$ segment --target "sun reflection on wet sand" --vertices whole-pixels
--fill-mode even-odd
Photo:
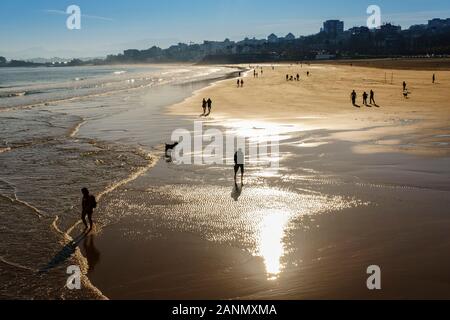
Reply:
[[[265,276],[268,281],[276,280],[282,274],[284,267],[282,262],[287,253],[292,249],[286,241],[287,232],[293,228],[300,227],[295,223],[301,216],[311,216],[337,210],[364,205],[360,200],[341,197],[304,190],[300,192],[265,186],[258,186],[244,187],[236,191],[236,187],[205,185],[165,185],[165,186],[149,188],[144,192],[130,193],[131,190],[117,197],[109,206],[111,213],[117,218],[118,211],[128,215],[133,215],[152,220],[155,224],[168,229],[196,234],[208,241],[238,248],[255,257],[261,257],[265,268]]]
[[[290,219],[290,214],[279,210],[268,211],[261,222],[258,249],[258,254],[263,257],[266,269],[268,280],[276,280],[281,272],[282,268],[281,259],[285,251],[283,240],[285,235],[285,231]]]
[[[240,138],[248,139],[248,142],[252,145],[257,145],[266,142],[272,142],[281,143],[281,142],[292,138],[291,134],[297,133],[308,129],[295,125],[288,125],[276,122],[238,119],[228,119],[207,124],[209,125],[216,126],[220,125],[225,128],[228,135],[233,135]]]

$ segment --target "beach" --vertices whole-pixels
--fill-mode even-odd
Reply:
[[[166,108],[169,114],[187,119],[192,123],[185,128],[192,131],[194,121],[201,121],[205,127],[250,136],[257,139],[275,133],[280,135],[280,168],[277,172],[257,163],[248,166],[243,189],[234,186],[232,165],[177,165],[163,159],[151,170],[105,202],[127,216],[120,223],[105,230],[96,240],[96,249],[103,255],[89,277],[109,297],[116,299],[412,299],[449,298],[450,281],[448,249],[450,245],[448,208],[449,202],[449,108],[448,99],[450,72],[438,72],[436,85],[431,83],[433,71],[393,70],[344,66],[309,65],[264,65],[263,75],[253,79],[253,71],[246,73],[244,88],[237,88],[236,79],[221,81],[198,91],[189,99]],[[382,271],[382,291],[367,290],[367,267],[378,265]],[[201,118],[201,99],[211,97],[214,102],[212,116]],[[362,106],[361,93],[375,90],[377,106]],[[402,81],[407,81],[411,94],[408,100],[402,95]],[[354,88],[358,93],[358,107],[352,106],[349,95]],[[286,74],[298,74],[301,81],[286,81]]]
[[[382,69],[344,65],[308,64],[259,65],[257,78],[253,78],[253,66],[208,67],[209,76],[201,81],[188,81],[124,89],[119,95],[96,96],[21,109],[14,103],[8,106],[16,109],[1,113],[6,143],[0,146],[3,167],[0,186],[2,213],[13,209],[25,217],[16,216],[5,228],[4,240],[13,245],[0,252],[2,288],[0,295],[7,295],[16,280],[11,275],[20,273],[23,286],[39,271],[40,277],[31,289],[17,290],[13,297],[25,298],[35,295],[50,278],[53,284],[41,296],[59,299],[308,299],[450,299],[450,234],[450,184],[450,71]],[[272,168],[261,162],[247,162],[243,185],[235,185],[232,165],[221,163],[205,165],[179,164],[164,156],[164,143],[170,143],[174,130],[194,131],[194,122],[201,123],[204,129],[246,137],[255,143],[275,134],[279,143],[279,168]],[[97,226],[90,235],[84,235],[78,219],[80,188],[88,186],[98,198],[99,205],[94,217]],[[84,289],[76,294],[63,288],[67,265],[81,263],[84,274]],[[369,291],[367,287],[367,267],[377,265],[382,270],[382,290]],[[210,117],[200,117],[203,98],[214,100]],[[362,105],[362,92],[375,91],[376,106]],[[237,70],[243,73],[244,86],[237,88]],[[402,82],[406,81],[410,94],[406,100],[402,93]],[[358,93],[357,107],[350,100],[352,89]],[[286,75],[298,75],[301,81],[286,81]],[[49,198],[45,192],[52,189],[59,190]],[[203,74],[206,70],[189,67],[197,74]],[[31,144],[28,135],[40,135]],[[28,117],[38,124],[30,127]],[[15,236],[21,234],[28,246]],[[34,178],[25,183],[27,174]],[[36,242],[35,233],[43,235]],[[432,83],[433,72],[438,80]]]

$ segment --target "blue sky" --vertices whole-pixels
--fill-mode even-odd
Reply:
[[[222,40],[227,37],[234,40],[255,36],[259,38],[265,37],[272,32],[282,36],[292,31],[296,36],[310,34],[318,32],[324,20],[335,18],[343,19],[347,28],[357,25],[364,25],[367,18],[366,10],[369,5],[375,4],[381,7],[383,22],[393,22],[407,28],[410,24],[423,23],[433,17],[450,18],[450,0],[339,0],[206,0],[69,0],[0,0],[0,55],[19,58],[61,56],[65,57],[80,56],[98,56],[110,53],[117,53],[126,48],[144,49],[156,44],[163,47],[179,42],[200,42],[204,40]],[[66,27],[67,15],[63,14],[67,7],[73,4],[80,6],[82,13],[82,29],[70,31]]]

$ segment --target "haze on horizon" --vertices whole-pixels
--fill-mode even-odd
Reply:
[[[128,48],[145,49],[155,45],[164,48],[177,43],[201,42],[205,40],[240,40],[246,37],[266,38],[271,32],[283,36],[290,32],[297,36],[317,33],[326,19],[339,19],[344,21],[346,29],[355,26],[365,25],[367,17],[366,8],[374,3],[382,8],[382,21],[398,24],[405,28],[415,24],[422,24],[433,18],[450,18],[450,2],[446,0],[400,0],[396,1],[384,0],[342,0],[338,4],[331,0],[310,1],[300,0],[280,0],[276,2],[264,0],[175,0],[159,1],[149,0],[112,1],[100,0],[95,1],[81,0],[66,1],[50,0],[25,1],[21,0],[3,0],[0,15],[0,55],[10,59],[21,59],[61,57],[68,58],[81,57],[95,57],[118,53]],[[82,13],[82,29],[69,31],[66,27],[67,16],[64,12],[72,4],[80,6]]]

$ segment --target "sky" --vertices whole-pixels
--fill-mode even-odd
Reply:
[[[444,0],[295,0],[68,0],[0,0],[0,55],[10,58],[30,59],[36,57],[93,57],[116,54],[128,48],[145,49],[155,45],[164,48],[179,42],[193,42],[198,43],[204,40],[240,40],[246,37],[266,38],[271,32],[284,37],[289,31],[297,36],[317,33],[326,19],[339,19],[344,21],[346,29],[354,26],[365,25],[368,16],[366,12],[369,5],[378,5],[381,9],[382,21],[398,24],[405,28],[411,25],[425,23],[432,18],[450,18],[450,0]],[[70,30],[65,26],[68,15],[64,13],[70,5],[78,5],[81,10],[81,30]]]

